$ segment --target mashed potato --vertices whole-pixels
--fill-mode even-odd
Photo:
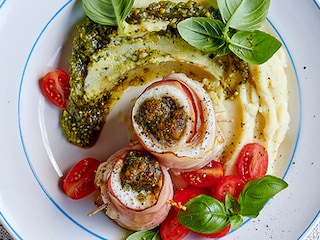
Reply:
[[[240,86],[238,96],[232,100],[225,100],[215,91],[211,91],[210,93],[215,102],[216,112],[221,113],[217,117],[221,128],[225,137],[225,150],[220,159],[226,163],[227,173],[232,173],[234,164],[239,151],[246,143],[253,142],[258,142],[265,146],[269,155],[269,167],[268,172],[270,173],[272,168],[272,164],[277,157],[279,148],[284,139],[289,127],[290,117],[288,111],[288,100],[287,77],[285,72],[286,62],[285,50],[281,49],[267,62],[258,66],[250,66],[251,79],[248,84]]]

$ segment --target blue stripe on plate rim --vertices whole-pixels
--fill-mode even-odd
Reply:
[[[20,119],[20,104],[21,98],[22,84],[24,80],[24,76],[29,63],[31,57],[35,48],[36,48],[38,42],[50,24],[73,0],[69,0],[57,11],[44,27],[41,31],[34,43],[28,56],[21,77],[18,98],[18,116],[19,130],[21,142],[27,162],[37,182],[45,194],[48,198],[57,208],[61,212],[70,220],[79,227],[84,230],[96,237],[100,239],[106,239],[101,236],[84,227],[76,221],[64,211],[62,207],[58,205],[43,186],[34,169],[28,155],[28,152],[24,143],[24,139],[23,137]],[[294,63],[292,57],[288,48],[280,34],[270,20],[268,19],[269,23],[276,32],[278,36],[282,41],[289,55],[291,63],[293,66],[297,81],[298,85],[299,97],[301,96],[300,91],[300,87],[298,77]],[[286,176],[292,163],[296,150],[300,134],[300,128],[301,120],[299,122],[298,134],[293,153],[289,164],[283,176],[284,179]],[[4,222],[15,235],[17,238],[22,239],[19,235],[15,230],[13,226],[8,222],[4,215],[0,211],[0,216],[4,221]],[[320,9],[320,5],[317,0],[313,0],[317,7]],[[308,228],[312,225],[315,220],[314,219],[307,228],[302,235],[306,232]],[[0,9],[6,1],[7,0],[3,0],[0,4]],[[244,223],[245,224],[251,220],[247,219]],[[300,114],[299,118],[301,119],[301,108],[300,110]],[[315,218],[315,219],[319,216],[319,212]],[[301,104],[301,98],[300,101]]]
[[[320,1],[318,0],[313,0],[314,4],[315,3],[319,10],[320,10]],[[2,0],[4,1],[0,2],[0,9],[2,7],[7,0]]]
[[[6,1],[7,0],[4,0],[0,1],[0,9],[1,9]]]
[[[316,224],[318,219],[320,219],[320,209],[317,214],[315,216],[311,222],[300,236],[298,239],[299,240],[303,239],[303,238],[307,237],[308,233],[309,235],[309,229],[310,231],[313,226],[314,228],[314,224]],[[318,222],[319,223],[320,225],[320,222]]]
[[[0,210],[0,215],[1,219],[3,219],[4,224],[8,227],[8,231],[9,229],[16,237],[17,238],[20,240],[24,239],[17,233],[13,227],[14,226],[11,226]]]
[[[37,182],[45,194],[48,198],[57,208],[63,214],[76,225],[80,228],[91,234],[99,239],[105,239],[103,240],[107,239],[91,231],[90,229],[86,228],[80,224],[76,221],[63,210],[55,201],[50,195],[44,187],[41,182],[35,171],[29,158],[27,150],[25,145],[21,127],[20,114],[21,106],[20,106],[22,87],[24,79],[25,73],[27,69],[29,62],[35,48],[36,48],[37,44],[48,27],[54,20],[73,0],[69,0],[59,9],[45,25],[36,39],[27,58],[22,74],[21,78],[20,83],[18,98],[18,119],[19,131],[21,142],[27,162]],[[10,229],[14,230],[13,229],[13,227],[9,225]],[[8,224],[9,224],[7,220],[6,222]],[[16,233],[15,230],[14,233]]]

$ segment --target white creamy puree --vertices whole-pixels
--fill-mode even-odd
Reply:
[[[234,100],[224,100],[224,96],[219,92],[213,90],[210,94],[214,102],[218,121],[225,138],[225,150],[220,159],[226,163],[226,168],[227,174],[233,172],[232,167],[241,148],[246,144],[252,142],[258,142],[265,146],[269,155],[269,167],[268,172],[270,173],[272,168],[272,164],[277,157],[279,148],[284,139],[289,128],[290,116],[288,110],[288,90],[287,85],[288,83],[285,68],[287,65],[284,49],[280,49],[269,61],[256,67],[250,67],[253,83],[240,85],[239,94]]]

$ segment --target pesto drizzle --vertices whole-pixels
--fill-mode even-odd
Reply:
[[[68,141],[80,147],[90,147],[94,145],[104,125],[106,116],[109,112],[109,107],[112,101],[112,93],[114,89],[121,87],[125,80],[120,77],[118,83],[109,92],[105,92],[93,99],[86,99],[84,86],[88,67],[93,61],[92,56],[105,47],[116,38],[119,38],[117,27],[113,26],[106,26],[93,22],[89,18],[85,18],[83,22],[78,27],[78,36],[74,37],[72,51],[69,60],[69,66],[71,90],[67,108],[61,112],[60,119],[60,124],[64,135]],[[125,21],[129,24],[139,24],[144,21],[149,20],[161,20],[170,22],[166,30],[158,33],[175,38],[180,37],[176,28],[177,24],[184,19],[195,16],[202,17],[221,18],[218,10],[211,7],[207,9],[199,3],[192,1],[177,4],[167,1],[153,3],[145,8],[133,8]],[[234,70],[239,71],[242,76],[241,80],[227,76],[223,76],[229,81],[225,83],[221,82],[222,86],[231,97],[235,92],[237,87],[240,82],[246,82],[248,75],[247,64],[238,64],[243,68]],[[237,62],[242,61],[232,55],[230,58]],[[130,39],[130,35],[121,38]],[[213,54],[210,58],[216,58]],[[223,68],[224,62],[220,62]]]

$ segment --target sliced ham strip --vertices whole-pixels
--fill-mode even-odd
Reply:
[[[102,206],[104,213],[119,225],[129,230],[141,230],[154,228],[160,224],[166,217],[171,207],[172,206],[166,202],[173,198],[173,185],[169,174],[165,167],[161,166],[158,161],[138,144],[133,147],[128,147],[121,149],[114,154],[105,162],[100,165],[97,170],[95,181],[96,186],[101,191],[97,201],[100,207]],[[142,159],[148,159],[148,164],[141,164]],[[132,159],[139,162],[128,162]]]

